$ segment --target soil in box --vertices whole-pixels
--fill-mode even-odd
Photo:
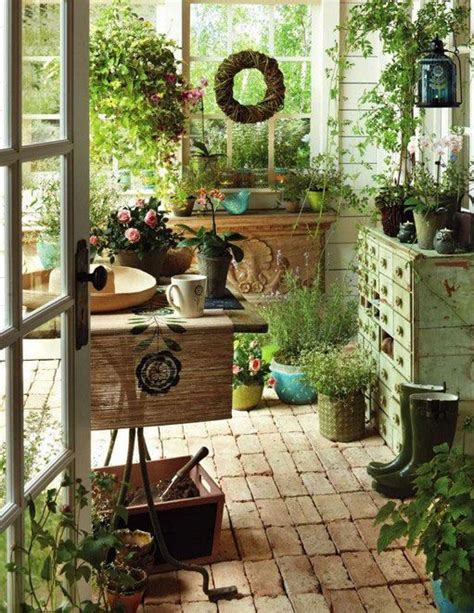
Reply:
[[[218,552],[225,496],[203,468],[199,464],[189,474],[199,491],[198,497],[158,502],[155,505],[168,549],[173,556],[180,560],[190,560],[201,563],[209,563],[214,560]],[[147,462],[151,484],[155,484],[161,481],[169,479],[189,460],[188,456]],[[139,529],[145,531],[152,532],[148,509],[145,504],[129,504],[128,509],[128,518],[127,527],[131,530]],[[139,464],[133,464],[130,482],[130,501],[136,491],[143,486]],[[94,469],[100,472],[113,473],[121,482],[124,466],[113,466]],[[162,565],[163,561],[157,549],[155,557],[155,566]]]

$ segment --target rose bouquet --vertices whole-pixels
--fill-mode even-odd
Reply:
[[[166,226],[167,218],[158,209],[160,202],[152,196],[147,203],[143,198],[137,199],[134,205],[127,205],[111,212],[105,229],[93,229],[90,238],[90,244],[101,255],[104,250],[108,251],[110,260],[113,264],[116,255],[122,252],[135,252],[140,260],[149,254],[156,251],[165,251],[177,244],[177,238],[173,230]]]
[[[247,334],[240,334],[234,344],[233,367],[233,387],[236,388],[242,385],[250,385],[254,384],[263,386],[265,383],[272,384],[270,376],[270,371],[269,364],[264,361],[262,357],[262,351],[260,343],[253,335]]]

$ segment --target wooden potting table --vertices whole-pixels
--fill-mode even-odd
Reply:
[[[195,564],[185,563],[174,558],[168,551],[155,507],[147,466],[147,462],[150,458],[146,445],[144,434],[144,426],[176,424],[176,415],[180,415],[181,423],[196,421],[196,415],[191,416],[188,421],[183,410],[183,399],[174,407],[173,398],[179,399],[176,393],[158,393],[145,400],[152,407],[156,407],[156,423],[150,423],[150,413],[153,421],[153,413],[148,406],[147,419],[142,423],[131,422],[127,425],[121,425],[119,420],[109,423],[108,427],[112,428],[110,442],[105,463],[109,464],[117,435],[117,428],[126,427],[129,431],[127,456],[124,468],[122,483],[117,504],[124,505],[127,493],[127,485],[130,479],[134,449],[137,440],[141,473],[154,536],[162,557],[166,563],[178,569],[194,571],[200,573],[203,578],[203,590],[212,602],[224,598],[234,598],[237,594],[237,589],[233,586],[209,589],[209,575],[206,569]],[[253,306],[240,296],[237,297],[244,309],[222,311],[230,320],[231,329],[225,333],[265,333],[268,328],[266,321],[259,315]],[[102,315],[98,314],[91,317],[92,362],[92,398],[94,404],[94,346],[103,346],[105,352],[108,340],[112,339],[114,317],[123,324],[123,315]],[[230,406],[224,407],[227,413],[209,409],[209,413],[199,413],[201,421],[231,417],[231,412],[228,382],[232,380],[225,377],[225,394],[221,392],[221,397],[228,401]],[[212,336],[212,317],[190,320],[194,331],[202,326],[210,340]],[[232,359],[231,348],[227,347],[223,354],[228,364],[221,365],[231,373]],[[189,391],[189,404],[199,393],[199,378]],[[122,337],[122,342],[137,344],[137,336],[133,333]],[[138,396],[144,392],[135,385],[133,390],[126,393],[133,395],[136,408]],[[108,337],[104,337],[104,318],[108,318],[107,323]],[[201,385],[206,387],[206,394],[210,383],[203,378]],[[131,362],[131,370],[135,378],[135,363]],[[219,398],[219,389],[214,389],[214,397]],[[94,423],[93,415],[92,424],[93,429],[99,429]],[[101,385],[99,376],[96,385]],[[122,334],[123,330],[117,333]]]

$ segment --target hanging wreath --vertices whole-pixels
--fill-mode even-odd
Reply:
[[[284,77],[275,59],[256,51],[246,50],[228,56],[220,65],[215,76],[215,91],[217,104],[226,115],[235,122],[245,124],[252,124],[267,120],[284,107],[285,91]],[[234,78],[243,69],[257,69],[262,73],[266,86],[265,98],[256,105],[244,105],[238,102],[233,96]]]

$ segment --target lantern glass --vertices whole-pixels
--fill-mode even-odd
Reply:
[[[455,64],[445,53],[442,42],[437,39],[432,42],[429,54],[419,61],[420,75],[418,86],[418,99],[417,106],[422,107],[456,107],[461,104],[457,101],[457,69]]]

